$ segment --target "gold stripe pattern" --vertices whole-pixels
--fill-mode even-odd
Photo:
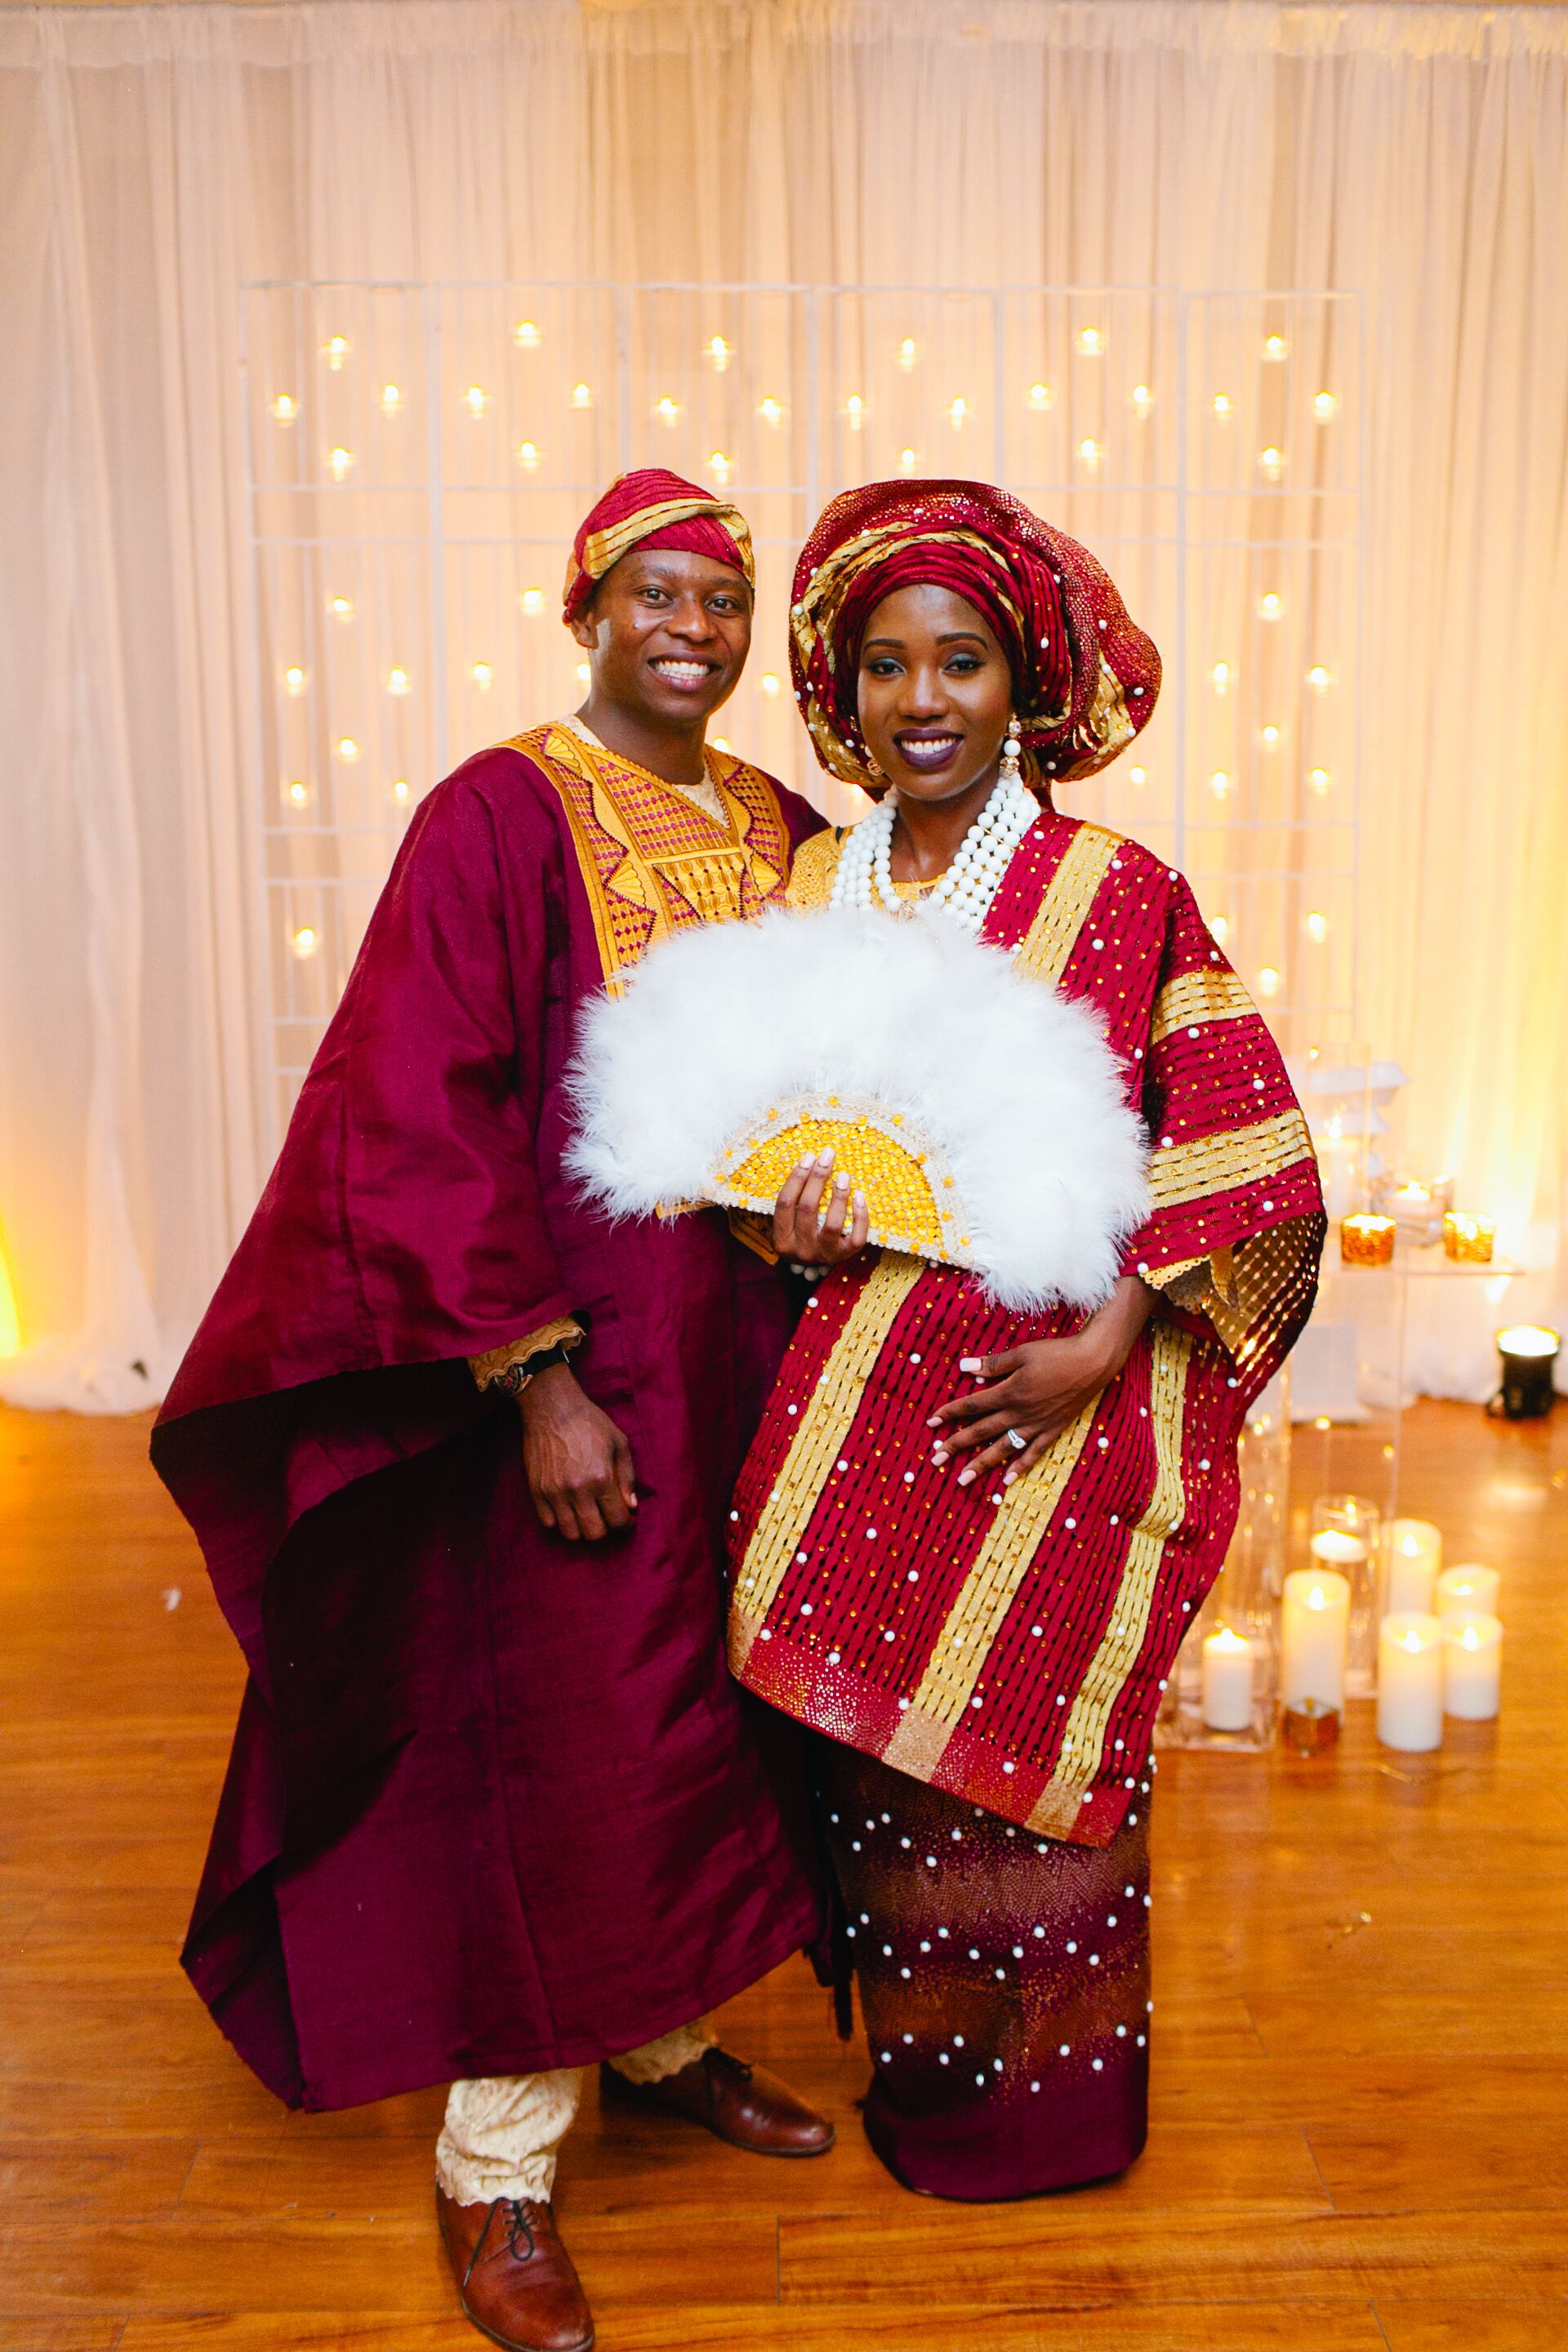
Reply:
[[[621,557],[661,529],[697,518],[709,517],[721,524],[736,542],[746,580],[754,583],[754,567],[749,527],[738,508],[728,501],[699,496],[693,499],[671,500],[643,509],[604,530],[585,537],[581,570],[595,583],[601,579]],[[569,557],[567,575],[568,591],[579,566]]]
[[[1302,1113],[1295,1108],[1246,1128],[1224,1130],[1186,1142],[1152,1150],[1148,1162],[1149,1186],[1155,1212],[1223,1192],[1245,1182],[1266,1179],[1311,1156],[1311,1147]]]
[[[1047,888],[1040,906],[1015,957],[1015,967],[1020,973],[1055,985],[1060,979],[1086,917],[1112,861],[1123,845],[1122,837],[1098,825],[1079,824]]]
[[[1240,980],[1230,971],[1211,967],[1182,974],[1171,980],[1158,994],[1154,1008],[1150,1045],[1155,1045],[1175,1031],[1213,1022],[1244,1018],[1257,1010]]]
[[[986,1656],[1005,1621],[1087,1442],[1098,1402],[1096,1399],[1005,1495],[935,1644],[910,1707],[883,1756],[892,1767],[908,1769],[917,1749],[922,1757],[929,1751],[932,1728],[942,1732],[938,1749],[965,1714]]]
[[[796,848],[791,867],[786,896],[788,904],[796,910],[814,910],[828,905],[842,847],[841,838],[829,829],[810,836]]]
[[[731,1665],[739,1673],[781,1585],[794,1552],[856,1417],[867,1381],[897,1316],[925,1267],[922,1259],[885,1251],[868,1276],[798,1422],[772,1490],[760,1514],[737,1575],[731,1628]]]
[[[1161,1320],[1152,1328],[1150,1417],[1156,1448],[1156,1478],[1148,1507],[1133,1532],[1109,1622],[1072,1706],[1052,1781],[1030,1818],[1029,1827],[1049,1830],[1069,1822],[1100,1767],[1106,1731],[1112,1708],[1143,1645],[1159,1568],[1168,1538],[1182,1523],[1185,1507],[1181,1456],[1187,1373],[1193,1344],[1191,1336]]]

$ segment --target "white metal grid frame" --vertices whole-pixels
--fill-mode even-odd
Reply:
[[[758,615],[752,663],[721,725],[729,740],[838,816],[847,798],[814,764],[789,694],[784,612],[795,551],[828,495],[880,475],[981,475],[1005,484],[1100,555],[1166,659],[1162,704],[1136,747],[1063,803],[1133,835],[1188,873],[1212,922],[1288,1046],[1354,1038],[1365,326],[1358,294],[1058,286],[932,289],[872,286],[288,281],[244,289],[241,340],[259,715],[260,835],[269,958],[274,1117],[280,1127],[336,999],[413,806],[457,759],[576,702],[581,656],[558,620],[564,557],[581,514],[615,472],[654,462],[727,488],[745,507],[758,549]]]

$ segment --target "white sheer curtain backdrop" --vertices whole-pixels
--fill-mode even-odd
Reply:
[[[264,1181],[265,988],[254,856],[256,709],[237,382],[238,286],[252,278],[712,278],[1364,289],[1369,310],[1370,555],[1362,888],[1363,1034],[1405,1063],[1415,1157],[1448,1167],[1537,1274],[1509,1310],[1561,1311],[1568,1046],[1568,719],[1561,675],[1568,577],[1568,11],[1558,7],[1209,5],[1209,0],[719,0],[581,6],[556,0],[325,0],[316,5],[0,10],[0,713],[5,825],[0,866],[0,1220],[27,1347],[0,1366],[0,1395],[117,1411],[155,1396]],[[1482,1322],[1427,1331],[1418,1360],[1426,1386],[1479,1395],[1492,1371]]]

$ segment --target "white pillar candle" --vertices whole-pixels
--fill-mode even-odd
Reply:
[[[1351,1592],[1347,1578],[1327,1567],[1295,1570],[1285,1578],[1283,1595],[1282,1649],[1282,1697],[1287,1709],[1300,1710],[1309,1700],[1333,1712],[1342,1709]],[[1328,1538],[1314,1538],[1314,1549]],[[1358,1547],[1361,1557],[1365,1558],[1365,1547]]]
[[[1310,1547],[1314,1559],[1326,1569],[1337,1570],[1348,1575],[1368,1558],[1368,1546],[1362,1538],[1349,1532],[1335,1528],[1328,1528],[1312,1537]]]
[[[1436,1616],[1406,1611],[1384,1616],[1380,1630],[1376,1734],[1384,1745],[1408,1752],[1434,1750],[1442,1743],[1444,1632]]]
[[[1207,1728],[1236,1733],[1250,1727],[1252,1703],[1252,1644],[1247,1638],[1226,1627],[1206,1637],[1203,1646],[1202,1689],[1202,1720]]]
[[[1444,1649],[1444,1706],[1446,1714],[1467,1720],[1490,1720],[1499,1713],[1502,1625],[1496,1616],[1480,1611],[1449,1615],[1441,1620]]]
[[[1497,1613],[1500,1582],[1498,1570],[1481,1564],[1458,1564],[1442,1571],[1436,1580],[1435,1605],[1438,1614]]]
[[[1386,1575],[1384,1605],[1384,1613],[1405,1612],[1427,1613],[1433,1610],[1435,1580],[1441,1567],[1442,1541],[1437,1527],[1421,1519],[1400,1517],[1390,1522],[1385,1539]]]

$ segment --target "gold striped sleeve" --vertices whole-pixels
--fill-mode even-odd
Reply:
[[[1235,972],[1216,968],[1200,969],[1174,977],[1161,990],[1154,1004],[1151,1043],[1155,1045],[1173,1032],[1214,1022],[1239,1019],[1254,1013],[1257,1008]]]
[[[732,1669],[739,1675],[780,1587],[802,1530],[814,1511],[833,1465],[852,1425],[868,1381],[897,1315],[923,1270],[923,1260],[885,1251],[865,1283],[813,1393],[802,1411],[773,1488],[762,1510],[736,1578],[730,1628],[730,1654]]]
[[[1300,1109],[1292,1108],[1248,1127],[1220,1132],[1152,1151],[1148,1164],[1149,1185],[1154,1213],[1229,1190],[1240,1182],[1264,1180],[1311,1156],[1311,1145]]]
[[[1187,1371],[1193,1343],[1189,1335],[1162,1322],[1153,1327],[1150,1413],[1156,1450],[1156,1478],[1151,1499],[1130,1540],[1127,1558],[1107,1625],[1072,1706],[1052,1780],[1030,1813],[1028,1826],[1046,1834],[1064,1835],[1077,1819],[1084,1796],[1100,1772],[1110,1715],[1144,1642],[1160,1567],[1167,1540],[1181,1525],[1186,1507],[1181,1460]]]
[[[1085,824],[1077,830],[1047,888],[1040,906],[1015,957],[1015,968],[1023,974],[1053,984],[1059,980],[1106,873],[1123,845],[1123,837],[1100,827]]]
[[[796,849],[793,858],[786,892],[787,904],[798,910],[812,910],[827,905],[841,851],[841,837],[829,828],[811,836]]]

